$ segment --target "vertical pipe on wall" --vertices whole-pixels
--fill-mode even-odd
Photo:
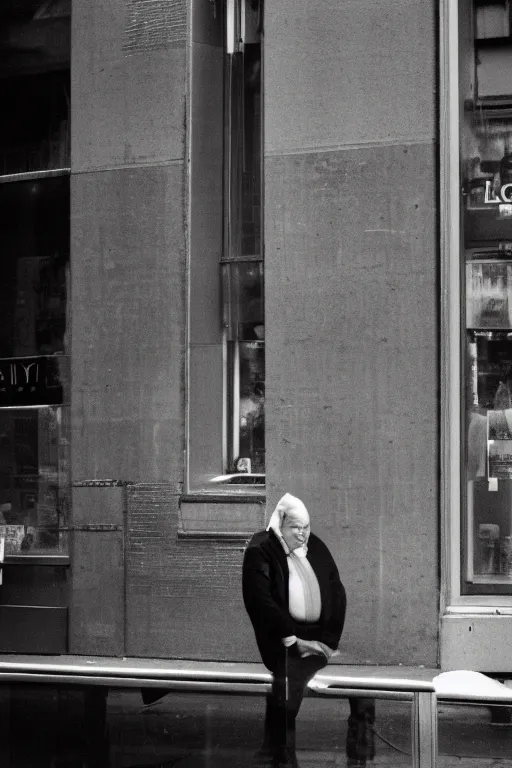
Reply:
[[[457,0],[441,0],[439,32],[440,62],[439,66],[440,120],[440,226],[441,265],[440,270],[441,294],[440,318],[441,362],[441,543],[441,611],[460,594],[460,445],[461,435],[460,402],[460,291],[459,256],[460,240],[459,179],[458,18]]]

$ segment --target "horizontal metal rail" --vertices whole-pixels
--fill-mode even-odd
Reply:
[[[155,689],[171,693],[240,696],[249,697],[266,695],[271,687],[272,675],[260,665],[238,663],[120,659],[85,659],[69,660],[64,657],[38,661],[20,657],[10,660],[0,661],[0,684],[44,684],[56,686],[73,686],[91,689],[95,686],[103,688]],[[333,665],[314,677],[308,686],[306,695],[315,698],[345,699],[351,697],[404,701],[411,705],[412,768],[436,768],[437,715],[435,689],[429,674],[402,674],[401,670],[395,670],[395,674],[378,674],[379,669],[365,670],[361,668],[337,667]]]
[[[96,686],[106,689],[152,689],[174,693],[240,696],[264,696],[270,691],[272,676],[261,664],[152,659],[53,656],[35,660],[32,656],[0,655],[0,684],[37,684],[59,686],[73,686],[91,689]],[[412,768],[435,768],[437,757],[437,719],[438,705],[501,706],[512,707],[512,690],[486,676],[469,672],[445,673],[439,674],[437,670],[333,665],[329,665],[314,677],[308,686],[307,695],[314,698],[337,699],[356,697],[410,702],[411,709]]]
[[[410,701],[414,700],[414,692],[402,691],[393,691],[370,688],[362,689],[364,688],[336,687],[317,687],[313,681],[308,686],[307,695],[320,698],[338,698],[353,697],[372,698],[389,700]]]
[[[5,672],[0,675],[0,683],[20,683],[57,685],[96,686],[119,688],[158,688],[172,692],[183,692],[212,694],[212,693],[249,696],[264,696],[271,690],[271,683],[230,681],[210,681],[202,679],[190,680],[181,680],[162,678],[147,678],[120,676],[108,676],[15,672]],[[412,701],[415,694],[411,692],[341,687],[326,688],[309,685],[305,695],[320,698],[337,698],[358,697],[405,701]]]
[[[220,682],[200,680],[178,680],[119,677],[38,673],[9,672],[0,674],[0,683],[19,683],[60,685],[99,686],[117,688],[159,688],[171,692],[188,692],[195,693],[243,695],[266,695],[271,689],[271,683],[256,683]]]
[[[0,662],[0,682],[13,674],[31,674],[36,679],[51,676],[57,680],[64,677],[78,679],[85,683],[89,680],[104,678],[115,681],[119,684],[122,680],[131,679],[137,680],[139,685],[149,686],[151,682],[158,686],[164,686],[176,682],[222,682],[228,684],[270,684],[272,679],[270,673],[228,671],[220,669],[195,669],[165,668],[124,667],[69,664],[56,665],[43,663],[8,663]]]
[[[342,674],[331,675],[327,668],[313,679],[319,686],[326,687],[330,690],[351,688],[356,689],[362,689],[373,691],[375,695],[378,690],[390,692],[406,692],[411,693],[420,692],[433,693],[435,689],[432,681],[413,678],[400,678],[381,676],[348,675]]]

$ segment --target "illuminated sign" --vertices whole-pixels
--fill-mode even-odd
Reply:
[[[65,385],[69,380],[68,370],[69,366],[69,358],[65,356],[38,356],[36,357],[10,358],[0,359],[0,407],[6,407],[36,405],[58,405],[64,403],[65,391]]]
[[[485,189],[484,204],[512,204],[512,183],[508,183],[501,186],[498,195],[495,189],[493,189],[493,181],[487,180],[485,184]]]

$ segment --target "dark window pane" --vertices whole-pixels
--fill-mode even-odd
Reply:
[[[0,122],[0,175],[66,168],[70,165],[69,117],[70,86],[69,81],[69,71],[0,79],[0,98],[3,114],[10,116]]]
[[[0,358],[64,353],[66,346],[66,305],[69,277],[69,176],[0,184]]]

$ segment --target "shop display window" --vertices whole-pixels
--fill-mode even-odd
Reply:
[[[69,466],[69,399],[70,395],[68,317],[69,273],[69,175],[0,183],[0,240],[2,256],[0,260],[0,539],[4,539],[5,555],[48,554],[66,551],[66,533],[70,493]]]
[[[67,551],[67,527],[70,502],[68,425],[69,408],[61,406],[43,406],[39,408],[11,409],[0,409],[0,537],[5,539],[5,556],[61,553]]]
[[[512,593],[512,43],[511,10],[508,1],[467,0],[459,5],[460,56],[459,61],[460,100],[460,150],[462,198],[461,213],[461,283],[464,295],[463,352],[465,450],[462,515],[463,550],[462,591],[469,594]]]

